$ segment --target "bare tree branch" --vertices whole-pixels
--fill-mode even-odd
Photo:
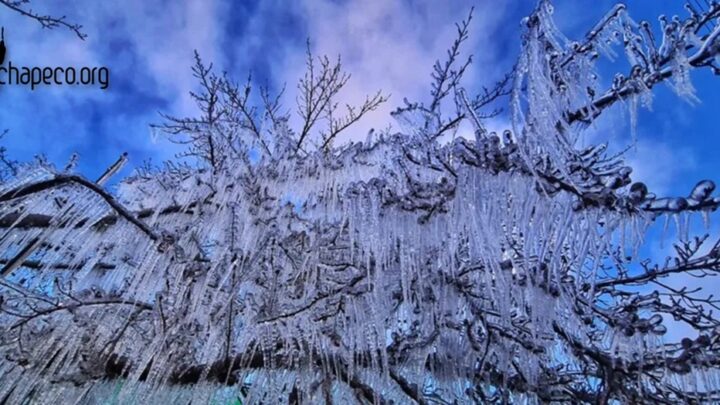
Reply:
[[[57,17],[38,13],[27,7],[29,6],[30,0],[0,0],[0,4],[22,15],[38,22],[43,28],[50,29],[60,27],[68,29],[76,35],[79,39],[83,40],[88,36],[82,32],[82,25],[67,22],[66,17],[65,16]]]

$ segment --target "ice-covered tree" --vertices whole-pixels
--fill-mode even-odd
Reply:
[[[551,3],[544,0],[522,24],[522,48],[514,71],[477,95],[463,87],[462,74],[470,64],[459,56],[470,22],[462,22],[446,59],[434,65],[429,100],[407,103],[393,113],[402,132],[369,134],[364,142],[338,143],[338,135],[386,100],[379,92],[359,106],[339,107],[336,100],[348,78],[338,62],[307,55],[307,72],[298,85],[297,110],[286,112],[279,96],[215,73],[197,58],[194,70],[201,87],[193,96],[201,109],[198,118],[167,117],[159,128],[187,147],[187,161],[139,171],[111,193],[103,185],[124,161],[124,157],[97,181],[39,162],[19,166],[0,189],[0,402],[15,403],[395,403],[684,403],[720,401],[720,323],[713,312],[719,304],[708,292],[676,287],[682,278],[714,276],[720,272],[720,244],[709,237],[690,235],[690,225],[711,215],[720,203],[711,181],[702,181],[684,197],[661,198],[634,181],[622,154],[609,153],[604,143],[583,148],[579,139],[610,107],[635,109],[651,102],[653,86],[666,82],[682,99],[695,99],[690,73],[704,67],[718,72],[720,4],[714,3],[702,10],[688,6],[688,17],[661,18],[659,27],[631,20],[624,6],[613,7],[579,42],[568,40],[553,24]],[[657,265],[640,255],[649,227],[659,220],[672,224],[676,255]],[[632,68],[605,89],[595,70],[597,59],[621,50]],[[500,134],[487,131],[487,122],[506,104],[512,126]],[[694,332],[677,342],[665,337],[671,322]],[[470,137],[456,133],[463,122],[475,129]]]

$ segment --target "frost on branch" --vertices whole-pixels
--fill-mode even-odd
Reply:
[[[339,144],[337,135],[385,100],[371,95],[362,106],[340,109],[334,101],[348,79],[338,64],[310,56],[297,103],[300,128],[293,128],[279,97],[261,88],[256,106],[251,80],[241,86],[197,60],[199,118],[168,118],[160,127],[174,140],[186,144],[191,163],[168,162],[164,167],[139,171],[111,194],[101,185],[114,169],[96,181],[43,164],[24,166],[0,187],[0,355],[0,402],[147,403],[323,403],[682,403],[719,401],[720,325],[714,313],[719,301],[706,291],[678,287],[684,277],[711,277],[720,273],[720,245],[705,236],[689,235],[689,221],[710,215],[720,203],[713,181],[701,181],[685,196],[658,197],[642,183],[633,182],[622,155],[608,154],[606,143],[580,149],[577,140],[588,125],[619,100],[648,100],[656,83],[669,82],[683,98],[692,94],[688,75],[697,68],[715,68],[718,30],[709,24],[720,14],[720,5],[660,24],[658,36],[649,24],[632,22],[622,5],[613,9],[579,43],[566,39],[553,24],[551,3],[543,1],[523,25],[523,47],[514,72],[475,96],[460,86],[465,65],[457,59],[470,22],[461,23],[446,62],[436,63],[429,102],[408,102],[395,113],[405,132],[369,135],[366,142]],[[638,255],[649,226],[659,218],[676,224],[675,256],[656,264]],[[618,76],[606,91],[593,74],[598,53],[613,54],[620,46],[633,65],[630,75]],[[487,118],[498,114],[513,81],[509,105],[513,127],[499,135],[486,130]],[[441,135],[454,132],[463,119],[475,127],[475,137],[439,142]],[[677,342],[666,336],[671,321],[693,332]]]

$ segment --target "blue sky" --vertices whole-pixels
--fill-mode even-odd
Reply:
[[[122,2],[87,0],[72,1],[50,0],[34,3],[34,11],[65,16],[71,21],[81,23],[88,38],[82,42],[66,29],[44,30],[36,23],[0,6],[0,20],[9,49],[7,59],[20,66],[107,66],[111,71],[109,89],[54,86],[33,90],[23,87],[0,87],[0,128],[11,130],[3,142],[15,159],[26,160],[41,152],[62,167],[74,151],[80,154],[78,170],[93,180],[124,151],[129,153],[130,163],[121,174],[126,175],[148,158],[158,163],[180,151],[177,146],[150,132],[149,124],[162,122],[158,112],[181,116],[194,114],[194,107],[187,93],[195,87],[190,68],[194,48],[208,61],[241,81],[251,72],[258,83],[277,89],[287,82],[286,108],[293,108],[295,83],[304,69],[305,39],[310,38],[314,54],[342,55],[346,70],[353,74],[345,93],[347,101],[356,101],[381,88],[392,97],[388,103],[360,123],[345,139],[363,139],[370,126],[381,129],[394,123],[388,113],[403,102],[402,98],[420,102],[428,98],[431,66],[436,58],[443,57],[454,36],[454,23],[463,19],[474,5],[475,16],[466,50],[474,55],[474,62],[463,83],[471,92],[491,83],[512,65],[520,49],[520,20],[534,8],[535,0],[509,1],[488,0],[470,1],[298,0],[293,2],[212,0],[161,1],[129,0]],[[720,148],[715,121],[720,107],[720,79],[703,70],[692,75],[701,103],[692,106],[674,95],[667,86],[657,86],[652,112],[640,110],[637,144],[627,156],[635,170],[634,179],[646,181],[657,194],[686,195],[698,179],[720,180]],[[615,2],[605,0],[587,1],[555,0],[558,25],[570,38],[580,38]],[[632,142],[627,114],[618,106],[600,122],[592,138],[609,140],[619,149]],[[645,19],[655,22],[659,14],[685,14],[680,0],[633,0],[626,2],[631,16],[637,21]],[[507,127],[507,118],[500,117],[490,124],[500,130]],[[617,63],[624,73],[628,65]],[[611,71],[600,72],[608,80]]]

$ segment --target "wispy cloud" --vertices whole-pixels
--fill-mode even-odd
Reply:
[[[200,49],[210,59],[222,61],[220,46],[224,33],[223,18],[226,1],[192,0],[183,2],[131,0],[123,3],[85,1],[36,5],[44,8],[39,12],[62,15],[83,25],[88,40],[82,42],[71,33],[62,29],[44,30],[37,23],[4,9],[0,10],[9,49],[8,57],[15,65],[32,66],[107,66],[110,70],[110,87],[106,90],[68,86],[41,87],[32,92],[25,88],[3,88],[0,96],[5,101],[0,116],[2,128],[11,128],[10,149],[24,159],[35,153],[46,153],[52,161],[63,162],[74,150],[81,153],[81,169],[91,172],[99,170],[116,159],[119,152],[132,149],[135,163],[152,156],[161,160],[172,156],[176,149],[166,143],[153,143],[147,125],[158,120],[158,110],[181,115],[196,113],[187,92],[196,85],[190,70],[193,49]]]
[[[456,35],[455,23],[467,17],[471,7],[470,3],[460,2],[447,3],[429,2],[392,2],[352,0],[341,4],[330,1],[316,1],[307,0],[300,2],[300,9],[308,23],[308,35],[311,39],[314,52],[331,55],[341,54],[346,68],[353,76],[347,87],[344,101],[360,104],[366,94],[381,89],[392,98],[356,129],[355,136],[364,138],[365,133],[370,127],[381,128],[392,123],[389,112],[401,104],[404,96],[413,101],[423,101],[429,98],[431,68],[436,59],[445,57],[445,51],[452,43]],[[464,44],[464,58],[473,53],[476,61],[466,78],[466,86],[476,86],[479,81],[489,85],[498,74],[496,65],[484,63],[489,59],[496,58],[498,45],[487,36],[504,20],[505,6],[486,2],[479,5],[475,11],[469,40]],[[304,55],[300,52],[294,52],[284,62],[285,66],[282,80],[292,83],[302,72]]]

